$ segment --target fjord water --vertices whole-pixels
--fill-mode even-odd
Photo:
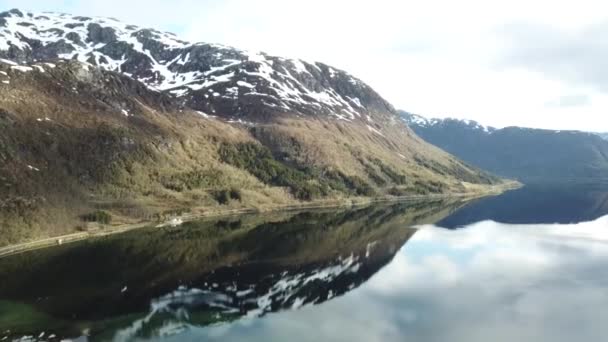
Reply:
[[[608,189],[601,184],[553,187],[547,185],[527,187],[498,196],[470,202],[447,200],[379,205],[363,208],[253,216],[187,223],[178,228],[153,228],[1,258],[0,264],[0,338],[14,339],[29,336],[31,340],[57,340],[65,338],[94,341],[168,340],[175,341],[447,341],[600,341],[605,337],[605,322],[608,316],[608,273],[604,272],[608,256]]]

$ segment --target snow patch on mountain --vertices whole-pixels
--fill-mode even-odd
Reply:
[[[403,121],[410,126],[424,127],[428,128],[440,125],[453,124],[461,125],[469,129],[482,131],[488,134],[490,134],[497,130],[495,128],[490,126],[486,126],[481,124],[476,121],[472,120],[463,120],[452,118],[441,119],[435,118],[426,118],[420,115],[410,113],[403,111],[399,111],[400,115]]]
[[[218,111],[227,116],[243,115],[242,107],[256,112],[286,113],[315,115],[329,115],[341,120],[351,121],[380,114],[393,113],[394,109],[368,86],[347,73],[322,64],[270,56],[261,52],[244,51],[216,44],[194,43],[179,39],[173,34],[126,24],[111,18],[73,16],[68,14],[44,12],[40,13],[13,10],[0,13],[0,62],[12,64],[22,71],[31,71],[23,65],[39,62],[48,62],[57,59],[75,60],[109,70],[122,73],[157,91],[167,92],[177,97],[193,109],[208,112]]]

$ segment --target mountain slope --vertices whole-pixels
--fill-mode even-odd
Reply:
[[[500,175],[517,178],[524,181],[604,178],[608,177],[608,142],[593,134],[575,131],[557,131],[516,127],[509,127],[502,129],[483,126],[473,121],[452,119],[427,119],[421,116],[401,111],[400,114],[404,121],[423,139],[451,153],[467,162]]]
[[[194,109],[237,119],[242,117],[270,119],[273,114],[292,113],[296,114],[333,116],[347,121],[362,120],[373,125],[373,121],[387,118],[386,114],[393,112],[393,108],[367,85],[345,72],[320,63],[308,63],[303,61],[269,56],[263,53],[243,51],[220,45],[188,42],[178,39],[172,34],[125,24],[109,18],[91,18],[52,13],[24,13],[18,10],[11,10],[0,15],[0,53],[0,57],[21,63],[26,63],[59,58],[76,60],[128,75],[153,89],[174,94],[182,104]]]
[[[95,229],[109,222],[120,224],[168,217],[199,207],[209,210],[293,205],[312,200],[338,201],[353,197],[476,191],[500,180],[462,162],[421,140],[399,120],[393,107],[366,85],[346,73],[319,63],[312,64],[212,45],[185,43],[167,34],[123,24],[110,19],[74,17],[64,14],[31,14],[14,10],[0,14],[0,129],[6,133],[0,136],[0,210],[1,244],[68,232],[77,229]]]

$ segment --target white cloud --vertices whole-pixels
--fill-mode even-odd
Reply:
[[[568,225],[511,225],[484,221],[453,232],[430,225],[422,228],[409,240],[390,263],[359,288],[317,306],[267,316],[263,318],[224,326],[197,328],[187,334],[175,336],[174,341],[189,340],[306,341],[463,341],[597,341],[605,338],[605,322],[608,317],[608,295],[605,288],[608,279],[603,271],[608,260],[608,216],[595,221]]]
[[[213,42],[293,57],[322,61],[348,71],[367,82],[397,107],[429,116],[470,118],[494,126],[519,125],[559,129],[608,130],[608,117],[604,113],[608,107],[608,92],[573,77],[572,68],[583,68],[576,58],[548,53],[551,49],[540,50],[536,60],[553,66],[548,74],[547,68],[528,63],[505,64],[505,58],[542,43],[543,35],[534,36],[526,41],[516,37],[518,43],[530,43],[524,46],[512,43],[513,36],[504,32],[518,30],[526,35],[530,27],[542,27],[580,39],[588,29],[608,19],[607,5],[601,1],[583,0],[576,3],[544,0],[534,2],[519,0],[506,2],[474,0],[457,1],[414,1],[380,0],[373,1],[319,0],[297,1],[264,0],[256,1],[239,0],[213,1],[176,0],[172,1],[62,1],[0,0],[0,5],[67,11],[80,14],[111,16],[134,23],[178,32],[191,40]],[[546,106],[570,94],[586,96],[587,101],[577,106]],[[596,61],[597,65],[586,65],[585,70],[599,70],[605,59],[598,57],[581,59]],[[564,60],[571,63],[567,73],[558,67]],[[571,44],[572,41],[564,40],[555,44]]]

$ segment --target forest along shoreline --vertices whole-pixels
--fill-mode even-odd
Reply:
[[[194,208],[200,213],[177,216],[165,222],[143,221],[136,223],[120,224],[93,230],[51,237],[0,247],[0,258],[38,249],[51,247],[84,240],[91,238],[100,237],[127,232],[132,230],[155,226],[160,227],[170,226],[173,220],[177,223],[192,221],[199,219],[237,216],[247,214],[260,214],[285,211],[291,211],[340,208],[352,208],[363,207],[377,203],[390,202],[399,202],[456,198],[461,198],[470,200],[478,198],[499,195],[507,191],[514,190],[524,185],[515,181],[511,181],[487,187],[485,190],[472,192],[398,196],[386,196],[371,198],[347,198],[340,200],[325,200],[313,201],[300,204],[293,204],[282,206],[275,206],[263,209],[255,208],[219,209],[212,207]]]

